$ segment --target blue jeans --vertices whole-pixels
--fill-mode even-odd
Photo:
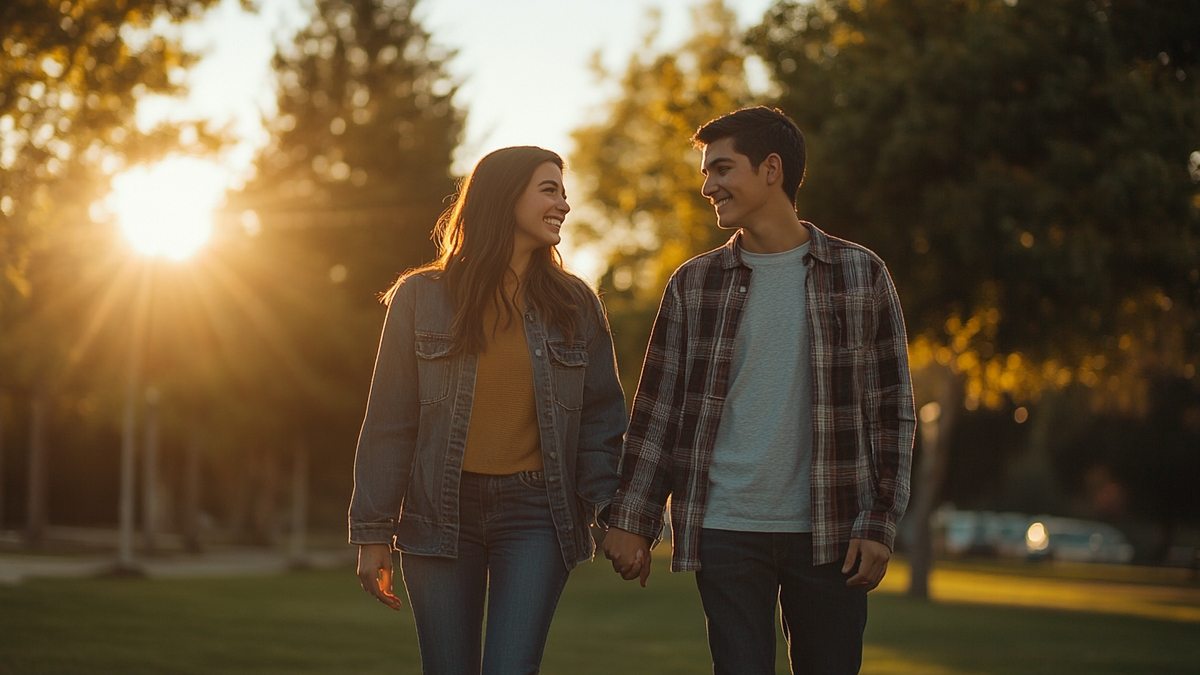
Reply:
[[[551,620],[569,574],[553,524],[543,472],[523,472],[504,476],[462,473],[460,492],[460,528],[457,558],[400,554],[404,581],[415,618],[424,674],[434,675],[530,675],[538,673]],[[487,602],[486,646],[481,645],[485,598]]]
[[[811,533],[765,533],[702,529],[699,548],[701,568],[695,575],[706,618],[715,675],[773,675],[775,671],[775,607],[778,600],[793,674],[854,675],[861,667],[862,639],[867,617],[867,595],[862,586],[846,587],[846,580],[858,570],[856,565],[849,575],[841,572],[846,550],[844,545],[839,562],[813,566]]]

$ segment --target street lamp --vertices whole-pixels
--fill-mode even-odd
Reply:
[[[164,257],[177,262],[185,261],[208,242],[213,230],[213,213],[222,198],[228,178],[226,171],[213,163],[193,158],[172,157],[150,167],[138,166],[115,177],[107,207],[116,215],[123,232],[135,251],[144,258],[138,285],[126,372],[120,463],[118,573],[135,573],[139,571],[134,559],[135,473],[138,390],[153,278],[153,258]],[[154,481],[154,476],[143,476],[144,481]]]

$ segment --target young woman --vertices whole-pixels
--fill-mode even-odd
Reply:
[[[401,607],[393,591],[392,544],[399,550],[404,581],[415,617],[424,673],[513,675],[538,672],[551,618],[571,568],[594,554],[588,525],[612,498],[619,481],[617,468],[626,416],[608,327],[598,297],[580,280],[564,271],[556,248],[568,207],[559,155],[537,147],[511,147],[486,155],[466,179],[455,204],[438,223],[440,257],[435,263],[404,275],[384,297],[388,309],[355,462],[355,486],[349,513],[351,543],[359,545],[358,575],[365,591],[393,609]],[[487,597],[486,648],[480,643]]]

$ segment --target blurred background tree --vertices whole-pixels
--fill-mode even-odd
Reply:
[[[443,66],[451,54],[437,47],[413,17],[414,0],[319,0],[310,23],[274,60],[279,79],[278,114],[270,123],[273,139],[256,164],[256,175],[240,193],[232,196],[227,210],[242,227],[222,263],[230,298],[254,299],[241,309],[261,325],[233,344],[258,343],[260,352],[240,376],[252,410],[255,444],[225,441],[230,482],[259,495],[270,474],[238,473],[238,462],[273,468],[299,444],[311,447],[315,496],[336,501],[314,512],[342,515],[351,484],[351,465],[384,311],[376,298],[405,270],[434,258],[430,232],[456,186],[449,170],[465,118],[451,103],[456,86]],[[263,524],[247,530],[262,539]],[[233,499],[244,511],[246,499]],[[222,423],[221,429],[241,427]]]
[[[277,57],[279,114],[268,120],[272,137],[244,191],[230,195],[211,243],[184,266],[163,260],[138,261],[103,204],[113,175],[168,152],[213,152],[225,138],[201,128],[167,126],[143,134],[135,125],[136,103],[152,93],[178,93],[192,58],[147,26],[161,13],[178,20],[198,16],[203,4],[138,2],[87,4],[25,2],[5,6],[0,108],[4,261],[7,272],[0,309],[0,388],[10,460],[6,462],[8,521],[21,522],[34,502],[48,503],[49,513],[33,514],[44,521],[109,526],[116,516],[117,473],[122,394],[133,327],[145,316],[140,378],[160,394],[164,523],[189,528],[181,519],[202,509],[241,541],[270,542],[286,528],[287,472],[308,452],[317,526],[340,527],[350,486],[353,451],[384,311],[375,298],[403,271],[433,257],[429,234],[454,185],[450,164],[464,118],[450,101],[456,87],[442,66],[450,54],[438,48],[411,15],[415,1],[335,1],[313,4],[312,20]],[[34,462],[13,447],[42,445],[42,497],[31,502],[19,493]],[[39,391],[48,403],[36,429],[24,422]],[[194,474],[202,476],[201,504],[184,504]]]
[[[1147,408],[1146,379],[1184,373],[1199,357],[1200,225],[1195,150],[1200,143],[1200,7],[1186,2],[907,2],[780,2],[749,37],[783,89],[777,103],[795,117],[810,139],[811,171],[800,196],[800,213],[834,233],[865,244],[887,260],[905,305],[919,394],[925,424],[941,423],[940,444],[922,443],[923,466],[910,514],[919,531],[935,505],[948,453],[969,450],[969,443],[949,448],[959,411],[1032,400],[1077,380],[1126,411]],[[914,543],[914,589],[922,593],[927,534]]]
[[[16,418],[30,418],[28,465],[44,461],[47,428],[71,409],[89,409],[90,389],[82,382],[102,375],[76,369],[91,343],[87,320],[112,269],[111,251],[115,229],[92,223],[93,205],[107,193],[112,175],[131,164],[162,156],[170,148],[199,153],[211,150],[216,139],[191,127],[163,126],[144,131],[135,126],[136,101],[149,94],[177,94],[191,59],[176,42],[150,30],[155,19],[179,22],[200,15],[212,0],[106,0],[85,3],[13,0],[0,6],[0,49],[0,218],[0,391],[8,392],[9,429],[17,428]],[[24,496],[34,536],[46,520],[44,481],[30,480],[26,496],[4,491],[7,505]],[[91,494],[97,483],[83,480]]]
[[[657,33],[656,24],[646,33],[641,51],[634,54],[619,79],[619,93],[604,107],[603,119],[572,134],[577,146],[569,167],[579,182],[583,199],[590,207],[577,227],[581,239],[596,246],[606,258],[600,285],[610,317],[622,380],[629,394],[635,388],[654,316],[669,276],[687,259],[721,244],[732,234],[713,227],[712,206],[699,192],[700,153],[691,147],[690,137],[700,125],[718,115],[750,104],[753,99],[747,80],[745,60],[748,54],[732,11],[720,0],[713,0],[693,9],[693,36],[675,52],[656,53],[653,46]],[[602,82],[614,77],[597,69]]]

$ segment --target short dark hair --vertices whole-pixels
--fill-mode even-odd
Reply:
[[[805,174],[806,162],[806,144],[802,133],[794,121],[778,109],[758,106],[738,110],[710,121],[699,128],[691,139],[695,146],[707,145],[725,138],[732,138],[732,144],[735,151],[748,157],[755,171],[772,152],[778,154],[782,160],[783,176],[783,188],[793,204]]]

